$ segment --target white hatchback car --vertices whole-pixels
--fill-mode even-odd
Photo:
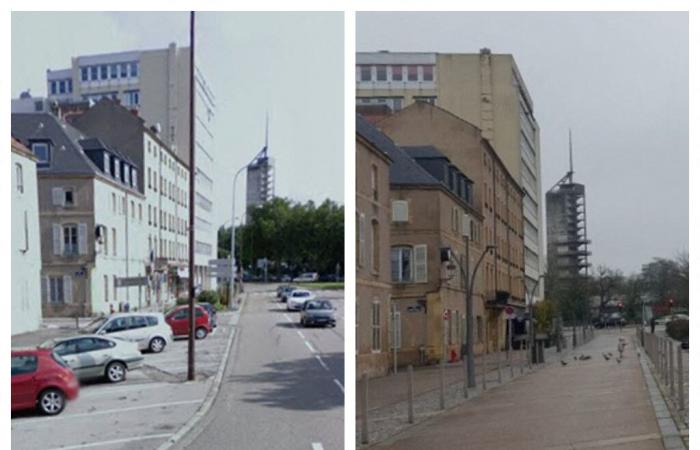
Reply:
[[[298,289],[291,292],[287,297],[287,311],[298,311],[303,309],[304,303],[308,300],[312,300],[316,297],[308,290]]]
[[[171,327],[166,322],[162,313],[117,313],[101,319],[89,325],[86,331],[91,334],[102,335],[119,338],[125,340],[135,342],[141,351],[148,350],[154,353],[158,353],[164,350],[166,346],[173,341],[173,335]]]

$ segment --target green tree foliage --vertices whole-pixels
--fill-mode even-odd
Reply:
[[[337,265],[343,266],[344,242],[344,208],[329,199],[317,206],[313,202],[299,203],[285,198],[276,198],[271,201],[250,211],[250,223],[236,228],[236,252],[239,263],[243,262],[243,266],[249,269],[254,268],[258,259],[267,258],[270,262],[271,273],[314,271],[321,273],[335,273]],[[219,245],[218,254],[220,258],[230,257],[231,228],[220,227],[219,232]]]
[[[644,289],[653,303],[661,303],[666,302],[670,299],[674,299],[674,306],[688,308],[689,302],[689,267],[687,253],[683,253],[675,260],[660,258],[656,258],[651,262],[642,267],[641,277]]]

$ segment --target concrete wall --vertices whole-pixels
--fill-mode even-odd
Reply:
[[[13,147],[11,157],[11,189],[12,194],[11,209],[11,219],[12,223],[11,240],[11,335],[38,330],[42,318],[41,303],[41,255],[39,225],[39,218],[36,162],[25,154],[16,152]],[[23,190],[18,190],[17,165],[21,167]]]

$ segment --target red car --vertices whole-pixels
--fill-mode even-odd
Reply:
[[[46,415],[57,415],[64,409],[66,400],[72,400],[77,397],[79,390],[78,380],[72,370],[57,356],[49,348],[11,351],[11,411],[37,408]]]
[[[185,336],[189,335],[189,319],[188,321],[189,306],[185,305],[177,307],[165,316],[165,320],[171,327],[174,336]],[[196,304],[195,309],[195,339],[204,339],[211,330],[210,322],[208,312],[202,307]]]

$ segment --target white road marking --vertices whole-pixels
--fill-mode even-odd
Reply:
[[[287,321],[291,323],[292,322],[293,322],[291,318],[285,313],[284,316]]]
[[[104,387],[86,388],[81,389],[80,398],[103,396],[109,396],[107,395],[137,390],[151,390],[157,388],[173,386],[169,383],[143,383],[113,388]]]
[[[315,450],[323,450],[323,447],[321,443],[312,443],[312,449]]]
[[[145,440],[158,439],[168,438],[171,434],[156,434],[154,435],[148,435],[114,440],[97,442],[68,446],[64,446],[56,448],[50,450],[62,450],[81,449],[85,448],[102,446],[132,442]]]
[[[12,422],[12,426],[15,427],[23,425],[31,425],[38,422],[66,420],[76,418],[92,417],[98,415],[114,414],[123,412],[147,409],[189,404],[200,403],[204,400],[202,399],[193,400],[172,402],[152,404],[128,408],[124,408],[73,414],[64,414],[52,417],[34,418]]]
[[[312,353],[316,353],[316,350],[314,348],[308,341],[304,340],[304,342],[307,347]]]
[[[323,360],[319,355],[315,355],[315,357],[319,363],[324,369],[328,371],[330,370],[328,366],[327,366]]]
[[[297,330],[297,334],[304,340],[306,340],[305,336],[304,335],[301,331]]]
[[[339,388],[343,393],[344,395],[344,387],[342,383],[337,379],[334,378],[334,382]]]

